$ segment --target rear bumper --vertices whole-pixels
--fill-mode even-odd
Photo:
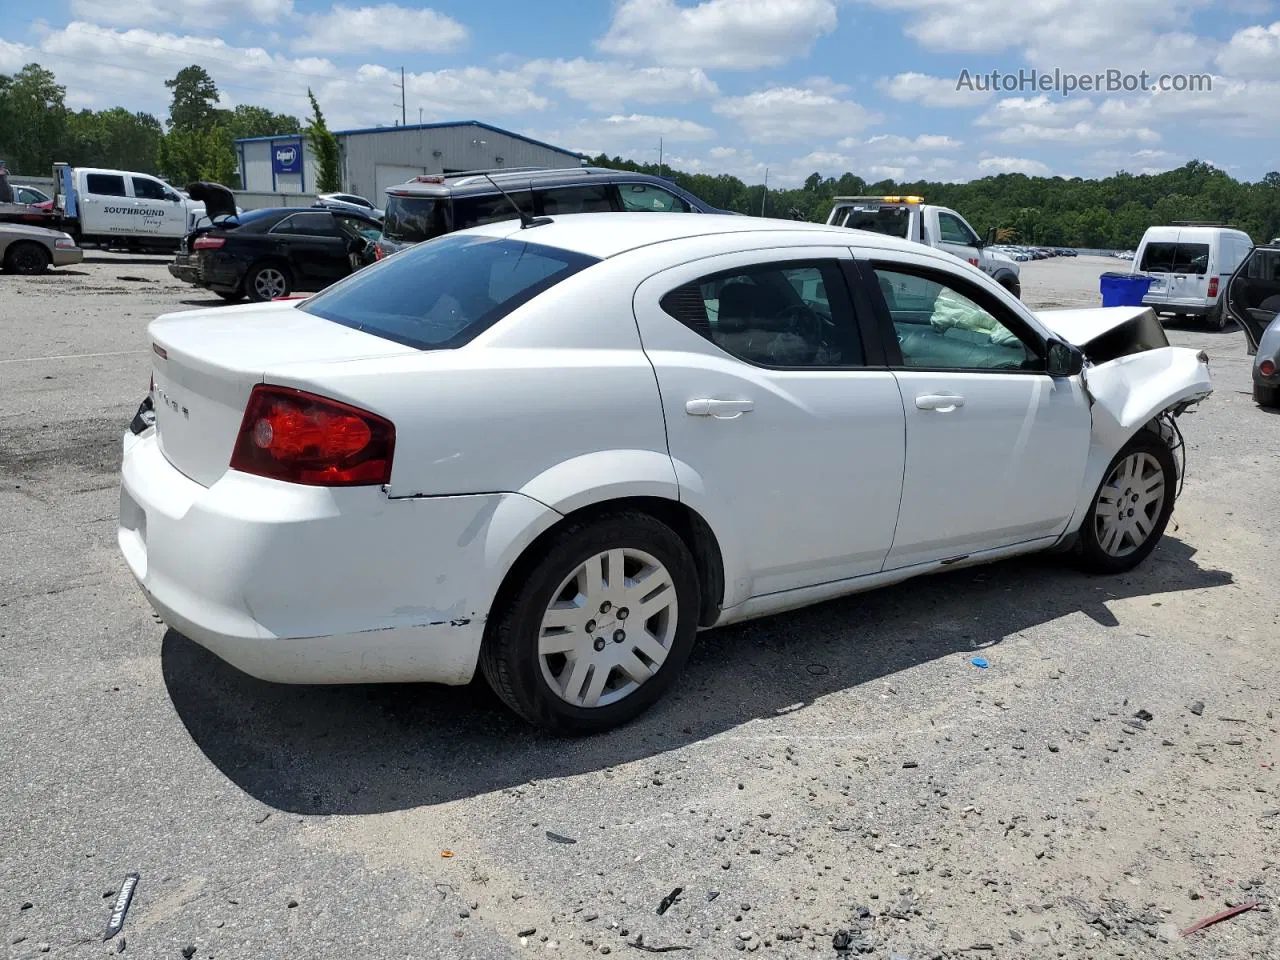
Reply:
[[[168,266],[169,273],[177,279],[184,282],[195,285],[202,285],[198,268],[188,255],[179,254]]]
[[[1207,302],[1203,299],[1191,299],[1185,300],[1143,297],[1143,306],[1148,306],[1152,308],[1158,313],[1173,313],[1197,316],[1205,316],[1212,310],[1213,304]]]
[[[490,528],[496,513],[536,528],[552,510],[516,493],[390,500],[379,488],[317,488],[284,483],[229,471],[207,489],[176,470],[161,453],[154,428],[124,435],[118,538],[120,551],[154,609],[171,626],[246,673],[265,680],[289,683],[417,682],[466,684],[474,674],[487,614],[504,568],[494,556]]]

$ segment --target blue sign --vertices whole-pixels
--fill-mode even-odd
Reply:
[[[283,143],[271,143],[273,172],[279,174],[296,174],[302,172],[303,158],[303,151],[301,141]]]

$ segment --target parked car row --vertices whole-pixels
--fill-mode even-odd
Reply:
[[[1018,262],[1047,259],[1060,256],[1073,257],[1078,255],[1074,249],[1068,248],[1036,247],[1003,244],[995,245],[991,248]]]

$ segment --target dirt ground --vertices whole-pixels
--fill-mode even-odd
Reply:
[[[0,956],[96,958],[123,945],[128,958],[635,956],[669,946],[688,958],[836,956],[834,947],[875,958],[1280,958],[1280,775],[1277,551],[1272,509],[1280,500],[1280,417],[1252,404],[1242,334],[1172,328],[1173,341],[1209,351],[1216,393],[1183,420],[1189,472],[1168,535],[1149,560],[1129,576],[1090,579],[1046,556],[963,570],[704,635],[675,694],[630,728],[579,742],[546,738],[512,719],[482,687],[287,687],[250,680],[155,620],[114,545],[121,435],[147,387],[147,323],[161,312],[220,304],[170,279],[161,259],[92,254],[84,265],[38,278],[0,277],[0,802]],[[1119,262],[1083,258],[1023,263],[1024,298],[1033,305],[1097,304],[1097,276]],[[122,881],[135,870],[141,877],[121,935],[101,939]],[[1257,906],[1194,934],[1179,933],[1199,919],[1243,903]]]

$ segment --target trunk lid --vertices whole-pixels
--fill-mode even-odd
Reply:
[[[206,214],[211,221],[220,216],[233,215],[237,212],[234,195],[231,190],[220,184],[208,182],[196,182],[187,185],[185,189],[193,201],[204,204]]]
[[[226,472],[252,386],[268,379],[272,369],[297,362],[330,363],[417,352],[413,349],[295,309],[301,299],[204,310],[161,316],[148,327],[153,352],[154,400],[158,444],[173,467],[194,481],[209,487]]]

